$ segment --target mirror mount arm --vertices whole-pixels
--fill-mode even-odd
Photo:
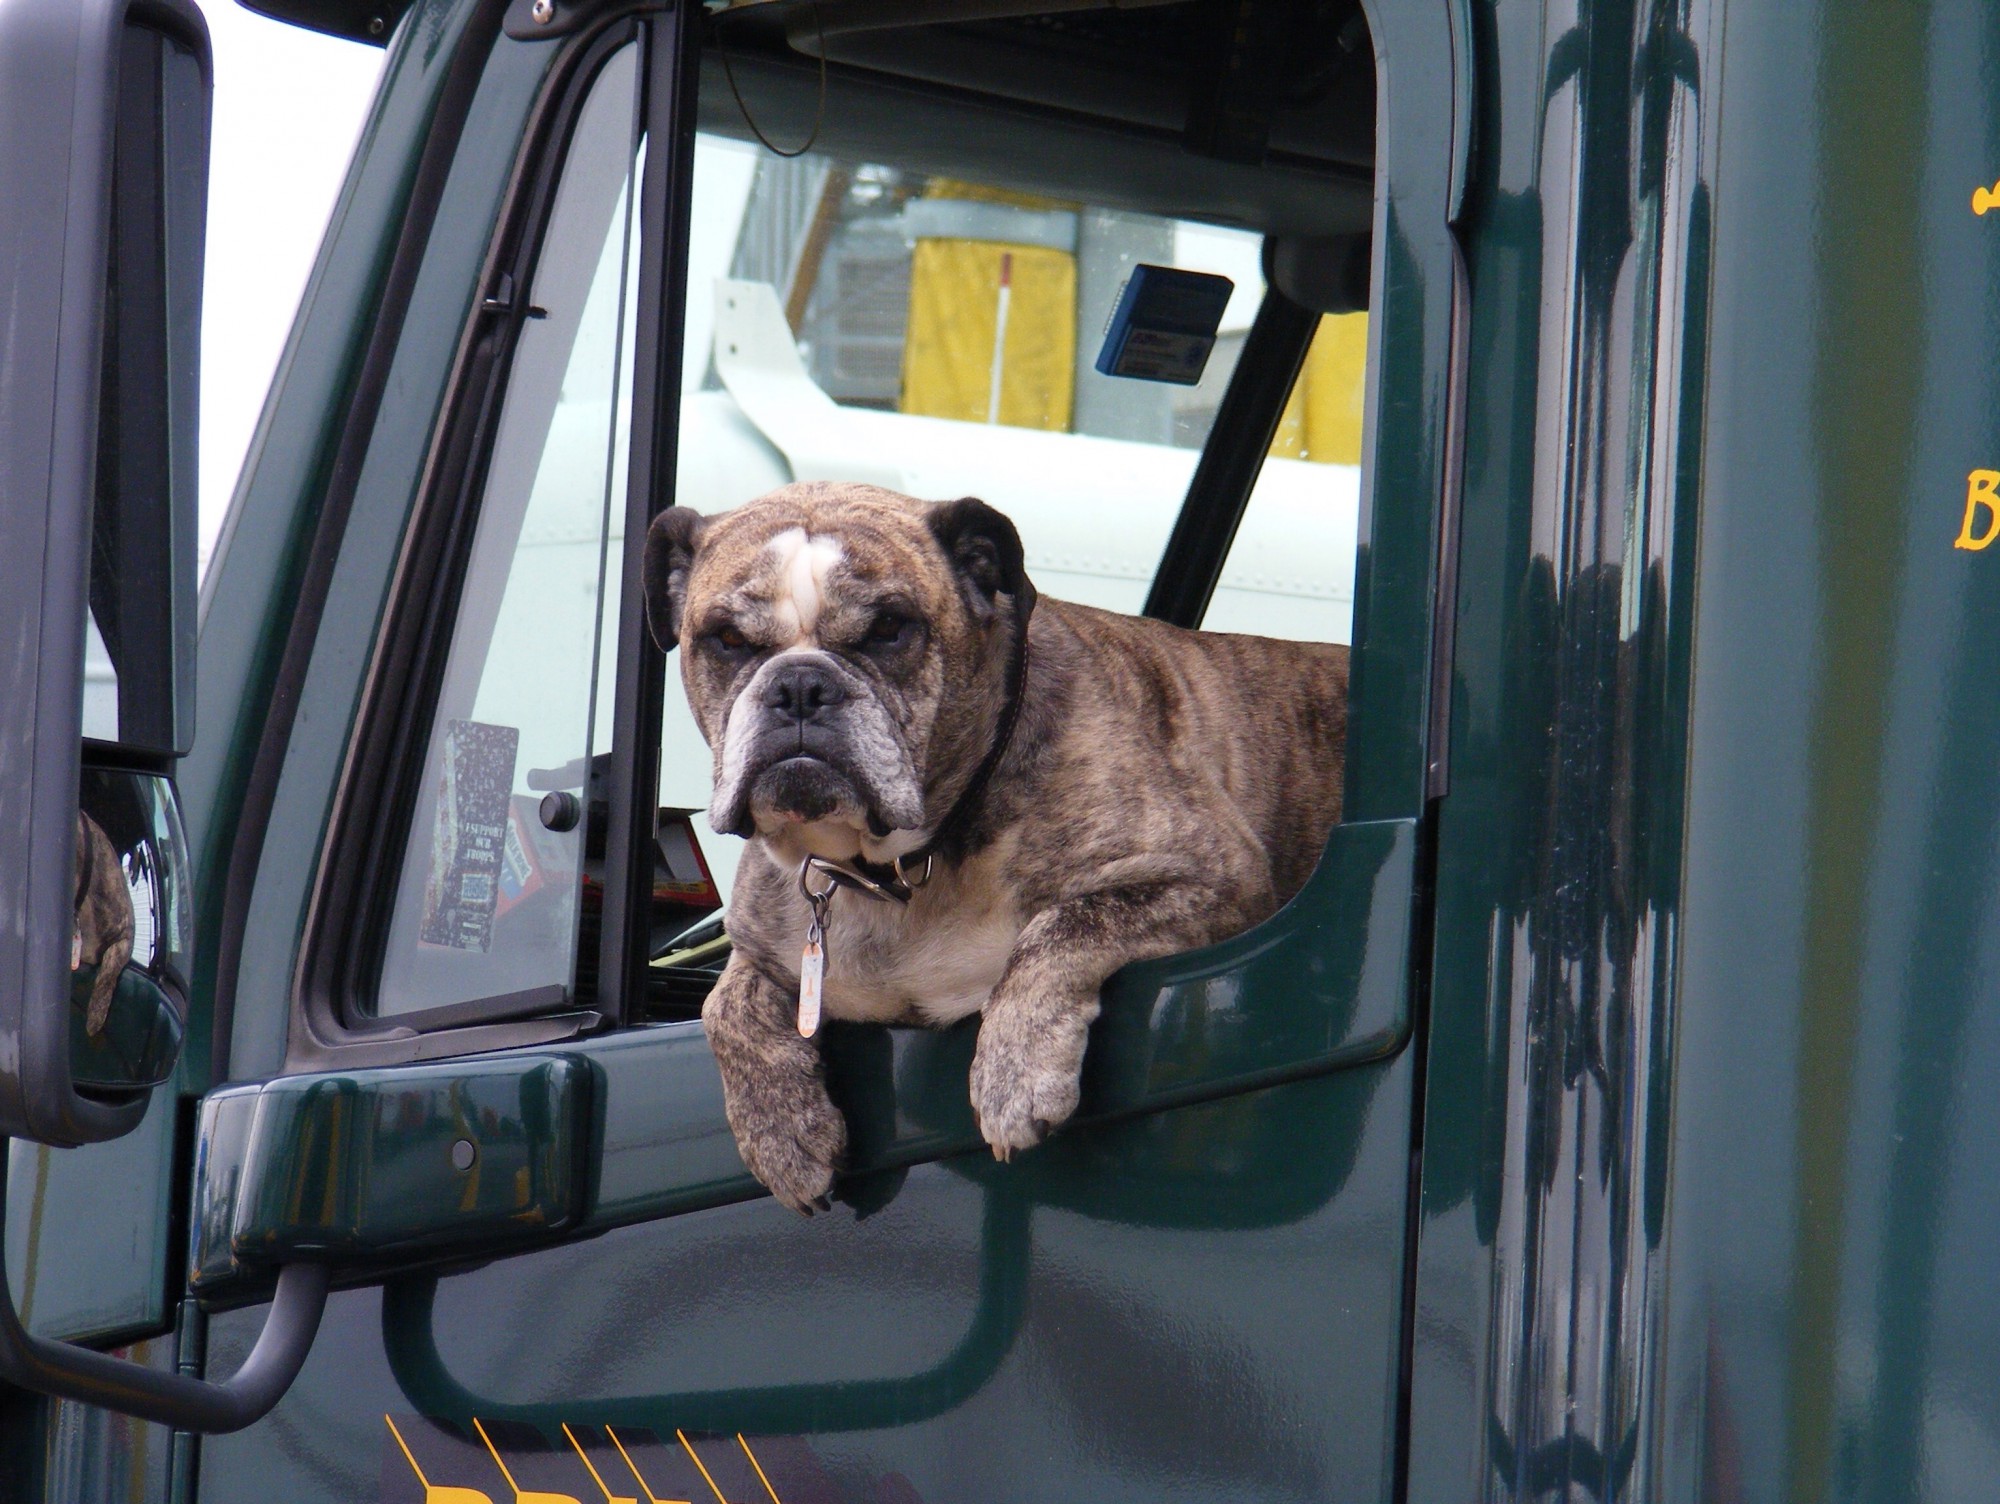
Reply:
[[[285,1393],[301,1369],[316,1336],[327,1298],[331,1270],[324,1264],[293,1263],[280,1269],[274,1302],[255,1345],[236,1374],[220,1383],[153,1369],[73,1344],[36,1337],[24,1329],[0,1260],[0,1379],[32,1391],[94,1405],[187,1431],[207,1434],[238,1431],[264,1417]],[[0,1163],[4,1163],[5,1139],[0,1139]]]

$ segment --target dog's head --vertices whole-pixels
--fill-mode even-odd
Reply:
[[[920,847],[983,758],[1001,716],[1015,628],[1034,604],[1016,529],[1002,514],[974,499],[930,504],[870,486],[805,483],[783,487],[732,512],[706,518],[679,506],[656,518],[646,545],[644,579],[649,623],[662,649],[681,648],[683,683],[715,762],[710,821],[716,830],[764,837],[791,855],[891,857]]]

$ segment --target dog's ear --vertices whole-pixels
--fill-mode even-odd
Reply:
[[[930,528],[960,580],[962,590],[975,615],[984,621],[994,613],[998,594],[1011,596],[1023,621],[1032,610],[1037,595],[1026,575],[1023,548],[1016,528],[1006,516],[982,501],[971,497],[934,504],[929,517]]]
[[[704,518],[689,507],[675,506],[659,514],[650,526],[643,560],[643,578],[647,617],[654,638],[664,653],[673,651],[678,641],[689,573],[704,525]]]

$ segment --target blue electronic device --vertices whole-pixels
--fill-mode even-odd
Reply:
[[[1111,318],[1095,367],[1103,375],[1193,385],[1201,378],[1235,284],[1226,276],[1140,263],[1127,280]]]

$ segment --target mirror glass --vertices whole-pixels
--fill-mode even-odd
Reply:
[[[197,381],[208,111],[201,59],[178,40],[148,26],[127,24],[120,60],[92,515],[83,733],[87,737],[164,755],[184,755],[192,737],[195,606]]]
[[[158,775],[88,766],[82,772],[77,844],[76,919],[71,945],[70,1046],[72,1077],[79,1091],[118,1092],[155,1085],[169,1076],[178,1054],[184,1019],[193,924],[187,846],[170,783]]]

